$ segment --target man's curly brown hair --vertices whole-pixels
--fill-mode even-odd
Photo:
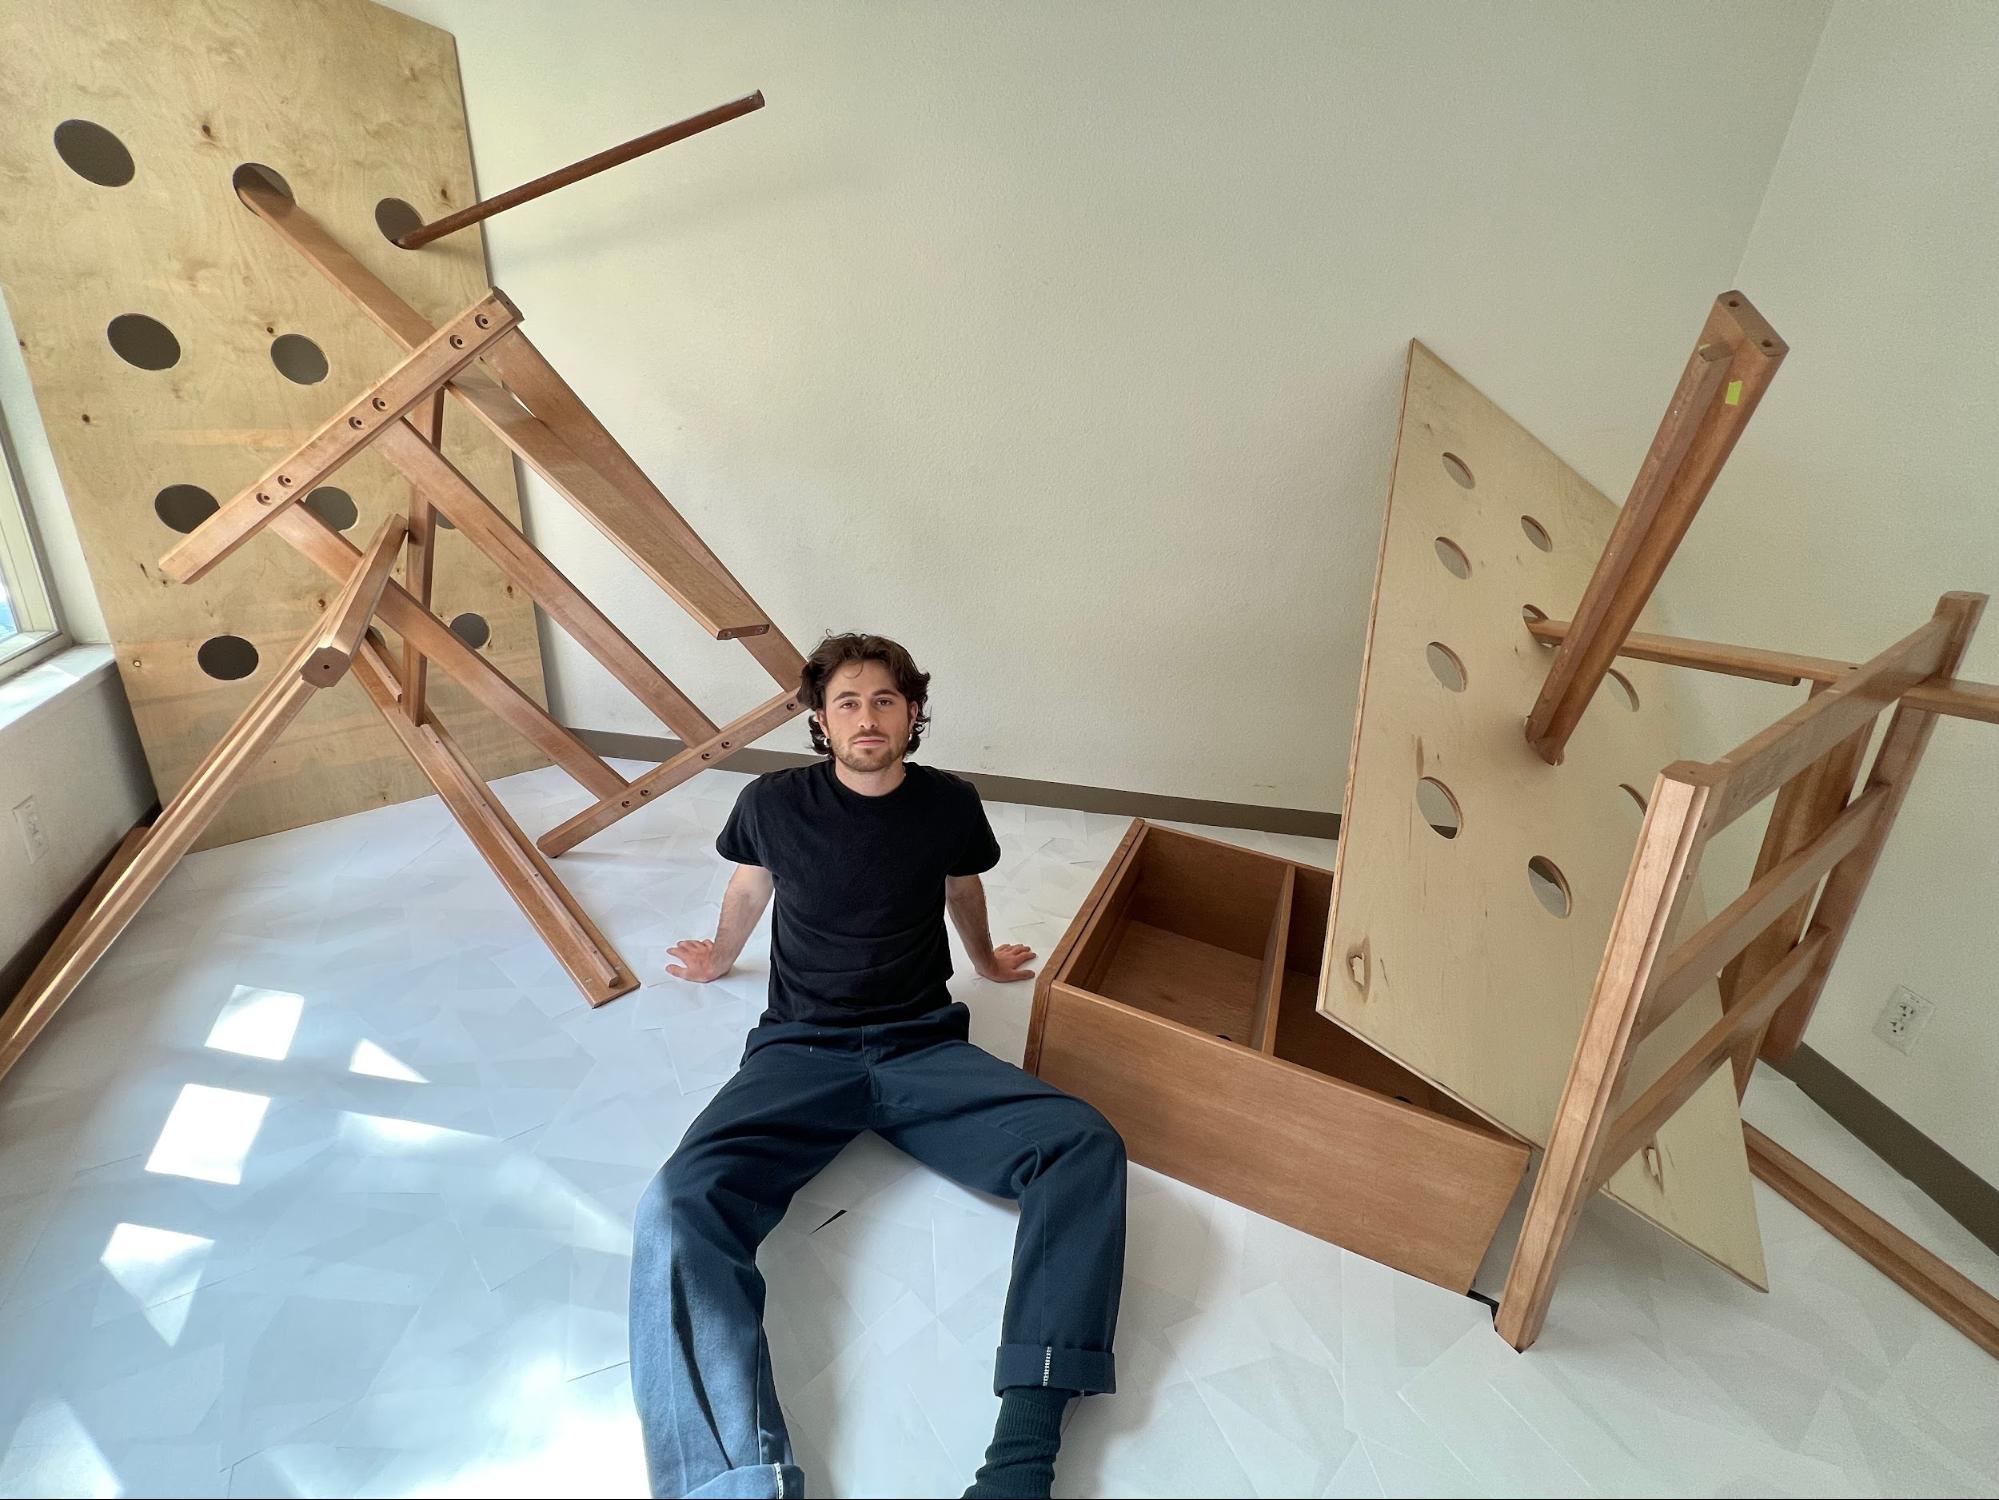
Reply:
[[[833,753],[816,716],[825,709],[827,685],[836,672],[850,664],[868,661],[881,662],[889,671],[899,692],[911,703],[913,718],[906,754],[913,754],[919,749],[923,730],[928,725],[927,692],[930,676],[918,669],[909,652],[895,641],[873,634],[850,633],[826,636],[805,663],[801,671],[800,693],[810,711],[808,724],[812,748],[818,755],[829,756]]]

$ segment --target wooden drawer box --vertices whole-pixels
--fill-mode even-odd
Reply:
[[[1456,1291],[1466,1291],[1528,1163],[1528,1146],[1503,1134],[1315,1010],[1331,892],[1330,872],[1136,820],[1038,979],[1026,1058],[1029,1071],[1093,1104],[1121,1131],[1133,1160],[1371,1258]]]

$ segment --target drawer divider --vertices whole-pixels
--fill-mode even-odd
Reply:
[[[1296,866],[1288,863],[1284,866],[1282,879],[1266,943],[1250,1036],[1250,1044],[1266,1056],[1274,1056],[1289,941],[1289,932],[1297,874]]]

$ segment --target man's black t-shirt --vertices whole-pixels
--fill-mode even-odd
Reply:
[[[863,796],[844,785],[829,760],[764,775],[744,788],[715,848],[732,862],[762,866],[774,876],[775,891],[767,1022],[803,1021],[819,1024],[878,1024],[912,1018],[951,1003],[946,984],[953,973],[944,923],[946,877],[980,874],[995,867],[1000,852],[975,787],[950,773],[906,762],[903,783],[885,796]]]

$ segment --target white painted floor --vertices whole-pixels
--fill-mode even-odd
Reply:
[[[644,1183],[736,1060],[765,983],[760,949],[722,985],[696,990],[662,975],[666,943],[711,932],[727,871],[711,846],[742,777],[716,771],[562,859],[560,868],[648,985],[599,1012],[587,1009],[434,799],[208,853],[186,861],[0,1090],[0,1490],[8,1494],[367,1495],[638,1495],[643,1478],[623,1359],[630,1211]],[[1611,1205],[1591,1211],[1538,1348],[1517,1357],[1492,1333],[1488,1310],[1135,1167],[1118,1396],[1081,1403],[1068,1432],[1056,1492],[1076,1495],[1999,1494],[1999,1367],[1765,1189],[1757,1190],[1775,1291],[1759,1296]],[[996,1405],[988,1385],[1012,1232],[1012,1210],[951,1187],[867,1136],[812,1185],[765,1251],[778,1379],[814,1494],[957,1495],[980,1459]],[[1050,949],[1117,841],[1126,819],[994,805],[1005,860],[989,880],[996,938]],[[1773,1074],[1750,1093],[1749,1117],[1996,1291],[1999,1261]],[[966,981],[978,1042],[1017,1061],[1032,988]],[[530,831],[549,827],[585,800],[558,772],[502,782],[500,792]],[[1236,841],[1329,863],[1327,844],[1243,832]]]

